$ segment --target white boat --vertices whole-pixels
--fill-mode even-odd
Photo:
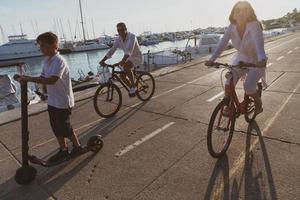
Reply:
[[[24,58],[35,57],[42,56],[42,54],[37,45],[36,41],[34,40],[28,40],[26,35],[22,34],[23,35],[13,35],[8,37],[9,41],[9,42],[4,44],[0,46],[0,61],[10,60]]]
[[[143,54],[144,58],[144,64],[147,65],[161,66],[178,64],[183,62],[183,57],[180,55],[171,51],[172,50],[165,50],[167,51],[162,51],[150,53]]]
[[[104,35],[99,37],[98,39],[100,43],[107,45],[109,47],[111,47],[113,44],[115,39],[112,37],[104,34]]]
[[[96,41],[92,40],[94,41],[86,41],[82,43],[76,43],[71,49],[72,52],[80,52],[84,51],[99,50],[107,49],[110,47],[105,44],[98,42],[100,41]]]
[[[198,55],[203,55],[208,54],[213,52],[218,45],[219,42],[222,36],[222,34],[200,34],[202,35],[197,35],[189,38],[188,42],[187,43],[185,51],[189,52],[192,56],[194,58],[200,56]],[[231,44],[230,42],[227,47],[228,48],[230,48]]]

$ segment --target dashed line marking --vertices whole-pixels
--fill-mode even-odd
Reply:
[[[273,65],[273,63],[269,63],[268,65],[267,63],[267,67],[269,67]]]
[[[213,101],[224,94],[224,91],[221,92],[211,98],[206,101],[208,102],[212,102]]]
[[[285,56],[281,56],[279,57],[275,60],[279,61],[283,59],[284,57]]]
[[[162,127],[147,135],[134,143],[133,144],[126,147],[115,154],[116,157],[120,157],[125,154],[132,150],[138,146],[142,144],[158,134],[165,130],[171,126],[175,124],[175,122],[171,122]]]

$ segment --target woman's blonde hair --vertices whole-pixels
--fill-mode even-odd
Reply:
[[[231,24],[236,24],[236,20],[234,18],[234,13],[236,9],[239,5],[241,5],[245,6],[245,7],[248,11],[249,16],[248,16],[247,20],[247,24],[249,22],[257,21],[260,25],[263,30],[263,27],[260,21],[258,20],[254,10],[250,3],[247,1],[238,1],[233,7],[229,17],[229,20]]]

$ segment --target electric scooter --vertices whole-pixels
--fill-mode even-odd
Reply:
[[[29,164],[30,163],[39,165],[45,167],[50,167],[58,165],[68,161],[88,152],[98,153],[102,149],[103,145],[102,135],[97,135],[91,136],[88,140],[87,144],[83,148],[82,152],[78,155],[74,157],[69,157],[65,159],[58,162],[52,163],[48,162],[33,155],[29,155],[29,147],[28,143],[29,139],[28,118],[28,103],[27,86],[27,82],[20,82],[21,88],[21,117],[22,139],[22,165],[16,172],[15,176],[15,180],[18,184],[25,185],[31,183],[35,179],[37,171],[34,167]],[[15,74],[14,78],[17,82],[20,76]]]

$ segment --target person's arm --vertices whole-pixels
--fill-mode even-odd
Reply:
[[[123,66],[128,58],[129,58],[129,55],[125,54],[122,59],[118,64],[121,66]]]
[[[29,77],[24,76],[25,80],[26,80],[29,82],[33,82],[42,84],[47,85],[54,85],[58,80],[62,78],[63,74],[66,69],[66,64],[64,60],[58,59],[56,60],[54,60],[52,66],[51,64],[52,71],[50,75],[49,73],[49,77],[33,77],[27,76]],[[42,73],[41,75],[46,75]]]
[[[225,32],[222,38],[219,42],[216,49],[212,55],[209,60],[210,62],[214,62],[221,54],[224,50],[226,46],[231,38],[232,28],[234,26],[230,25]]]
[[[116,39],[113,45],[109,50],[107,53],[102,59],[102,60],[98,63],[102,66],[106,65],[105,62],[107,59],[111,58],[113,54],[114,54],[118,47],[118,39]]]
[[[25,76],[20,76],[19,81],[32,82],[41,84],[46,85],[52,85],[56,83],[56,81],[60,78],[56,76],[52,76],[47,78],[43,77],[39,77]]]
[[[42,88],[42,93],[47,93],[47,89],[46,84],[41,84]],[[45,67],[43,67],[40,77],[46,78],[45,77]],[[45,63],[43,63],[43,66],[45,66]]]
[[[118,42],[119,39],[116,39],[113,45],[109,50],[106,55],[102,60],[106,59],[104,60],[106,60],[112,57],[112,56],[118,48],[119,44],[119,40]]]
[[[261,27],[259,23],[260,22],[253,22],[251,29],[252,35],[255,45],[258,60],[258,64],[260,67],[264,67],[266,66],[262,66],[266,64],[267,58],[264,47],[264,43],[263,32]]]

